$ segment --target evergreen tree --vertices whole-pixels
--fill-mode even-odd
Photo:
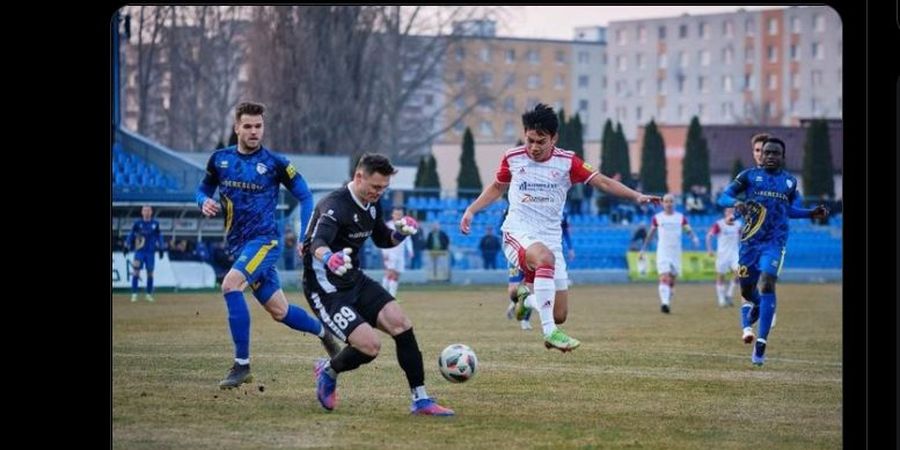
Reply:
[[[577,156],[583,160],[585,159],[584,150],[583,127],[579,114],[576,114],[570,121],[568,128],[570,129],[570,144],[571,148],[565,148],[574,152]]]
[[[604,126],[601,138],[601,150],[600,173],[610,177],[614,175],[616,171],[615,158],[615,149],[617,145],[616,135],[611,120],[607,119]]]
[[[482,189],[482,185],[475,157],[475,147],[474,138],[470,128],[466,127],[463,138],[462,149],[460,156],[460,171],[457,178],[457,194],[458,198],[465,198],[477,196]]]
[[[803,184],[802,195],[810,197],[820,197],[826,195],[830,198],[834,198],[834,185],[832,159],[827,121],[823,119],[814,119],[807,129],[804,145],[804,152],[802,172],[802,180]]]
[[[667,176],[666,171],[665,144],[661,135],[654,121],[652,119],[646,127],[642,149],[640,176],[643,193],[662,194],[668,192],[666,181]]]
[[[414,189],[420,189],[424,187],[424,180],[426,176],[426,173],[428,161],[428,156],[424,155],[420,157],[418,165],[414,182]]]
[[[687,193],[692,191],[692,187],[697,186],[704,186],[708,192],[711,186],[709,163],[709,153],[707,143],[697,116],[694,116],[691,120],[688,131],[685,147],[685,153],[683,161],[682,186],[682,192]]]
[[[436,168],[436,160],[432,153],[427,156],[425,175],[423,181],[423,188],[432,190],[426,195],[430,197],[440,197],[440,187],[441,189],[440,180]]]
[[[745,169],[740,159],[741,158],[736,158],[733,165],[731,178],[732,180],[736,178],[738,174],[739,174]]]
[[[631,180],[631,173],[629,151],[628,143],[622,128],[621,123],[617,123],[616,131],[615,133],[617,144],[615,148],[616,150],[615,158],[616,162],[616,172],[621,174],[621,181],[626,184],[630,184]]]
[[[228,145],[229,147],[237,145],[238,141],[238,137],[233,128],[231,130],[231,134],[229,138]]]
[[[559,137],[555,146],[566,150],[570,150],[570,134],[569,129],[566,118],[564,108],[561,108],[558,112],[558,117],[559,125],[557,133]]]

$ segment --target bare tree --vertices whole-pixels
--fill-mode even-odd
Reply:
[[[159,62],[160,58],[160,44],[163,38],[163,28],[167,20],[169,9],[164,7],[150,6],[140,6],[128,11],[132,16],[137,15],[137,33],[131,34],[135,43],[127,48],[126,51],[133,50],[136,90],[137,116],[137,132],[146,135],[150,133],[151,118],[159,114],[160,105],[158,96],[162,72]]]

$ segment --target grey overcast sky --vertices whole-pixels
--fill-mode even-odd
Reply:
[[[606,26],[611,21],[680,16],[684,13],[695,15],[735,12],[740,8],[747,10],[774,9],[784,8],[784,6],[744,6],[740,5],[720,6],[600,6],[579,5],[575,6],[505,6],[504,20],[506,24],[498,24],[497,35],[507,37],[524,37],[569,40],[574,38],[574,28],[579,26],[596,25]]]

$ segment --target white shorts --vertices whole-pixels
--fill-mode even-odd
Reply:
[[[670,273],[675,275],[679,275],[681,271],[681,254],[675,254],[668,252],[658,252],[656,259],[657,274]]]
[[[503,232],[503,251],[511,267],[515,266],[526,273],[525,254],[525,250],[530,246],[536,242],[540,242],[547,246],[549,250],[553,252],[555,258],[554,277],[555,287],[557,291],[564,291],[568,289],[569,282],[566,261],[563,254],[561,242],[557,243],[549,243],[546,238],[541,238],[534,235],[522,234],[514,234]]]
[[[393,270],[397,272],[403,272],[405,267],[405,258],[401,252],[398,256],[398,252],[392,251],[383,251],[383,261],[385,270]]]
[[[737,254],[731,256],[721,257],[717,257],[715,265],[717,274],[725,274],[729,272],[737,272],[739,267]]]

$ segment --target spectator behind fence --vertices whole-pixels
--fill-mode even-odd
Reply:
[[[483,268],[488,269],[496,269],[496,257],[501,248],[501,243],[499,237],[493,233],[493,227],[489,225],[485,227],[485,234],[481,239],[479,243],[479,249],[481,253],[483,261]]]

